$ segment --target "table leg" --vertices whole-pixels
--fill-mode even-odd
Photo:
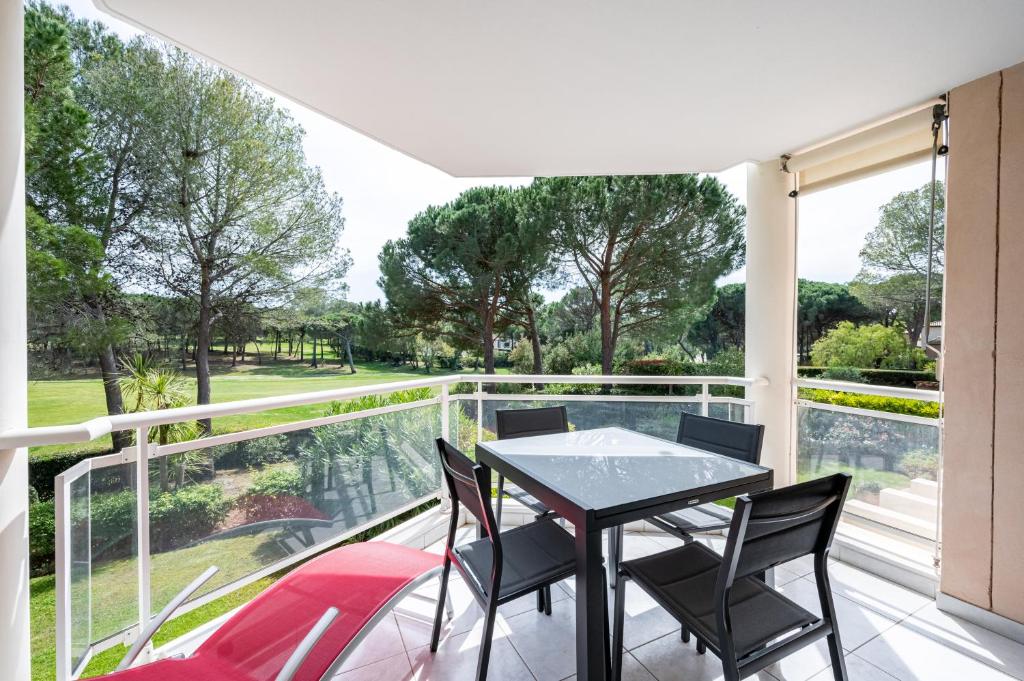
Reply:
[[[576,580],[576,645],[577,679],[581,681],[605,681],[608,677],[608,635],[605,615],[607,594],[604,585],[604,567],[602,563],[601,530],[590,530],[577,526],[575,541],[577,565]]]
[[[478,461],[478,463],[485,472],[485,479],[492,480],[492,469],[488,466]],[[482,539],[485,535],[484,528],[482,523],[477,523],[477,539]],[[500,532],[500,520],[498,520],[499,524],[499,528],[495,528],[495,532]]]

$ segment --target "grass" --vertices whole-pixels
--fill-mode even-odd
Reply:
[[[262,367],[249,363],[235,367],[217,367],[211,379],[213,403],[411,380],[457,373],[472,373],[472,369],[458,372],[435,369],[430,373],[407,366],[396,367],[383,363],[356,364],[357,374],[350,374],[347,368],[339,368],[335,362],[331,366],[314,369],[296,360],[282,360],[274,363],[267,361]],[[29,425],[34,427],[77,423],[106,414],[102,384],[98,375],[77,378],[34,380],[29,383]],[[225,417],[214,420],[215,432],[231,432],[249,428],[256,428],[321,416],[323,405],[305,405],[252,414]],[[37,457],[72,451],[100,453],[110,450],[110,438],[105,436],[93,442],[32,448],[32,456]],[[194,386],[194,375],[187,375],[187,379]]]

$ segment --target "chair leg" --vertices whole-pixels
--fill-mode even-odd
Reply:
[[[448,593],[448,582],[450,573],[451,561],[447,554],[444,559],[440,581],[440,586],[430,645],[430,650],[432,653],[436,652],[438,647],[443,615],[446,609],[446,604],[450,604]]]
[[[551,616],[552,612],[552,603],[551,586],[544,586],[542,590],[544,597],[544,607],[543,611],[546,616]]]
[[[697,640],[696,649],[698,654],[702,655],[706,653],[706,644],[702,639],[698,638]]]
[[[691,636],[690,632],[685,625],[681,625],[681,638],[682,642],[687,643],[691,640]]]
[[[501,527],[502,509],[503,505],[504,477],[499,474],[497,480],[497,489],[495,507],[495,520],[499,533]]]
[[[830,655],[833,674],[835,681],[847,681],[848,678],[845,663],[845,658],[837,637],[831,634],[826,637]]]
[[[616,579],[614,608],[613,613],[613,623],[611,651],[612,681],[620,681],[622,673],[623,640],[625,594],[625,587],[627,580],[624,576],[618,575]]]
[[[624,528],[620,526],[609,529],[607,571],[609,580],[613,589],[616,588],[617,583],[616,576],[618,573],[618,568],[622,558],[624,538]]]
[[[497,601],[493,599],[489,601],[486,609],[482,638],[478,660],[477,674],[476,677],[477,681],[486,681],[488,671],[489,659],[497,608]]]

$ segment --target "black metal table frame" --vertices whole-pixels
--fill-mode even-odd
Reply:
[[[606,631],[603,600],[607,597],[603,587],[602,531],[623,526],[627,523],[695,505],[773,488],[773,470],[766,468],[762,474],[692,489],[685,489],[669,494],[602,509],[584,509],[544,483],[512,465],[487,448],[487,443],[476,444],[476,459],[481,466],[496,471],[534,496],[574,525],[577,566],[576,579],[576,644],[577,678],[581,681],[606,681],[608,672],[605,662]]]

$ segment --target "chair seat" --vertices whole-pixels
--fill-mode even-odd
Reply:
[[[699,543],[692,543],[665,552],[621,563],[620,569],[632,579],[670,613],[711,646],[720,649],[713,604],[721,556]],[[741,658],[782,635],[818,621],[817,617],[754,577],[736,579],[730,594],[730,617],[737,658]]]
[[[655,517],[655,521],[660,521],[686,534],[698,533],[714,529],[721,529],[729,526],[732,518],[732,510],[714,503],[709,503],[668,513]]]
[[[550,519],[543,519],[501,533],[501,543],[503,551],[503,565],[498,597],[499,602],[510,600],[543,586],[565,578],[575,573],[576,562],[573,536]],[[489,597],[488,590],[492,566],[492,549],[490,541],[486,538],[452,548],[459,562],[467,573],[468,583],[485,598]]]
[[[519,486],[506,483],[504,489],[504,493],[509,497],[517,501],[524,506],[532,511],[538,516],[543,516],[553,512],[545,504],[528,492]]]

